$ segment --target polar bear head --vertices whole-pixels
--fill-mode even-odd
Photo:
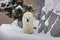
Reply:
[[[25,14],[24,12],[23,19],[23,23],[24,23],[28,24],[33,23],[34,18],[32,12],[26,12]]]

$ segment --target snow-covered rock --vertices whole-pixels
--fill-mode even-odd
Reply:
[[[18,5],[15,9],[15,10],[20,9],[24,12],[25,11],[21,5]]]
[[[42,11],[45,11],[47,13],[52,10],[54,6],[54,2],[53,1],[55,0],[45,0],[45,5],[42,9]]]
[[[22,6],[19,5],[15,8],[16,10],[20,8],[22,10],[23,10]]]
[[[46,27],[47,26],[49,26],[49,23],[47,19],[45,22]]]
[[[60,16],[60,3],[57,3],[54,8],[54,11],[53,12],[58,15]]]
[[[45,0],[45,6],[43,8],[44,11],[51,11],[53,9],[55,11],[60,11],[60,0]]]
[[[1,3],[8,4],[8,2],[12,1],[10,0],[3,0],[1,1],[0,2]]]
[[[41,19],[41,20],[45,20],[46,19],[44,14]]]
[[[15,14],[15,10],[12,10],[12,14],[14,15]]]

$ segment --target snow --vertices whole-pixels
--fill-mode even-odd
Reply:
[[[55,12],[58,11],[60,11],[60,0],[45,0],[45,5],[42,9],[43,12],[44,10],[46,14],[47,13],[53,9]],[[60,15],[60,13],[57,13],[57,15]]]
[[[60,40],[60,37],[53,37],[49,34],[51,33],[45,34],[43,32],[41,33],[34,33],[37,31],[35,30],[33,34],[26,34],[22,31],[24,30],[20,28],[17,26],[17,20],[16,20],[10,24],[3,24],[0,26],[0,30],[3,35],[5,39],[3,40],[9,40],[7,39],[14,40]],[[36,21],[38,21],[36,23],[39,21],[35,20]]]
[[[3,0],[6,2],[10,2],[12,0]]]
[[[47,13],[52,10],[54,6],[54,2],[53,1],[55,0],[45,0],[45,5],[42,9],[42,11],[45,11]]]
[[[23,9],[19,4],[16,8],[16,10],[20,8],[21,8],[22,11]]]
[[[53,5],[53,0],[45,0],[45,5],[47,9],[48,10],[49,10],[53,9],[54,3]]]
[[[24,12],[25,10],[21,7],[23,6],[18,5],[15,9],[15,10],[20,9]]]
[[[41,19],[41,20],[45,20],[46,19],[44,14]]]
[[[0,1],[0,3],[3,3],[8,4],[8,2],[12,1],[10,0],[4,0]]]
[[[59,2],[57,3],[56,4],[54,8],[54,11],[53,12],[58,15],[60,16],[60,3]]]
[[[45,5],[42,9],[42,11],[46,11]]]
[[[15,20],[10,24],[15,25],[17,26],[18,20]]]
[[[47,7],[44,6],[42,9],[42,13],[43,11],[47,14],[50,10],[51,12],[50,8],[48,11]]]
[[[12,10],[13,15],[15,12],[15,10]]]
[[[34,27],[38,27],[39,21],[38,20],[34,20]]]
[[[49,26],[49,23],[47,19],[45,22],[45,26]]]
[[[60,16],[60,13],[54,13],[56,14]]]
[[[55,5],[55,7],[54,11],[60,11],[60,3],[57,3],[57,5]]]

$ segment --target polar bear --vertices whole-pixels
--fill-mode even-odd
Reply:
[[[33,28],[34,24],[33,26],[34,18],[32,12],[25,12],[22,19],[23,27],[23,32],[28,34],[32,34],[34,30],[34,26]]]

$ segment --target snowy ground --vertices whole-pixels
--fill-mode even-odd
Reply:
[[[53,37],[50,35],[50,33],[47,34],[44,34],[43,32],[42,33],[37,33],[37,29],[36,30],[35,29],[33,34],[25,34],[25,33],[23,33],[23,29],[20,28],[17,26],[17,20],[14,21],[12,24],[2,24],[0,28],[0,33],[2,36],[4,40],[60,40],[60,37],[57,38],[57,37]],[[35,20],[35,22],[39,22]],[[36,26],[38,26],[35,24]],[[2,34],[1,33],[2,33]]]

